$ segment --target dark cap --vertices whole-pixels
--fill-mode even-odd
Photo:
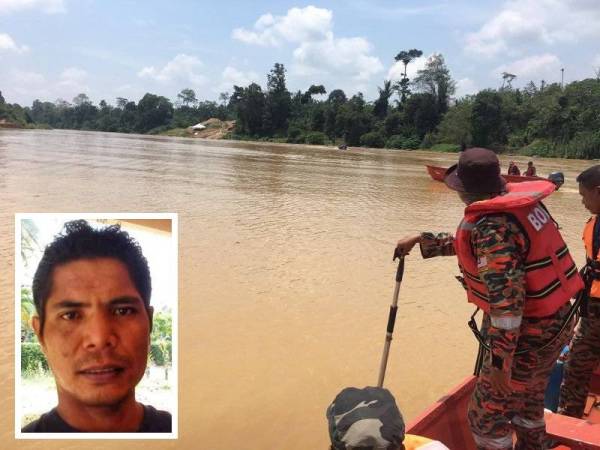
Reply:
[[[505,188],[506,183],[502,176],[499,161],[495,153],[491,150],[483,148],[470,148],[461,153],[459,159],[458,164],[451,166],[446,172],[444,179],[445,184],[452,189],[463,192],[478,193],[497,193],[502,192]]]

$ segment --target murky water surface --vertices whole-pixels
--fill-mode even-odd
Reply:
[[[4,275],[0,280],[0,341],[5,350],[0,353],[0,394],[5,408],[0,420],[2,448],[40,448],[34,441],[14,441],[13,387],[14,381],[14,212],[177,212],[180,220],[179,273],[180,351],[179,441],[127,442],[130,449],[299,450],[328,448],[325,408],[342,387],[375,385],[394,285],[395,266],[391,259],[394,244],[400,237],[423,230],[454,231],[463,209],[456,195],[428,177],[424,164],[449,166],[458,156],[423,152],[349,150],[207,141],[87,132],[0,130],[0,259]],[[408,421],[472,371],[476,347],[465,323],[472,310],[453,276],[457,271],[453,257],[422,260],[417,250],[408,256],[386,380]],[[538,159],[536,165],[541,175],[560,168],[568,181],[547,203],[579,263],[584,259],[580,236],[587,213],[581,205],[574,179],[590,162]],[[45,449],[119,449],[124,442],[46,441]],[[516,159],[524,169],[526,159]]]

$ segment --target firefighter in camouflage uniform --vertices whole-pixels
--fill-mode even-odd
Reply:
[[[454,236],[448,233],[425,233],[400,240],[397,248],[405,255],[419,242],[423,258],[456,254],[462,274],[459,278],[466,290],[468,300],[484,311],[483,332],[489,347],[468,408],[468,419],[477,449],[513,450],[513,431],[516,435],[515,450],[545,449],[546,443],[543,399],[549,375],[561,349],[571,336],[573,325],[569,322],[561,331],[570,310],[570,300],[584,285],[555,223],[540,200],[554,191],[554,184],[542,181],[506,184],[500,173],[500,166],[496,154],[488,149],[473,148],[462,152],[458,164],[448,169],[444,180],[448,187],[457,191],[466,205],[465,214]]]
[[[570,350],[565,363],[563,382],[561,388],[558,412],[565,415],[581,418],[583,414],[591,379],[592,372],[600,361],[600,261],[598,256],[600,245],[600,222],[597,215],[600,214],[600,164],[587,169],[578,176],[579,190],[583,205],[594,215],[586,223],[583,234],[587,262],[584,271],[586,282],[586,289],[587,299],[583,302],[581,319],[574,337],[570,345]]]

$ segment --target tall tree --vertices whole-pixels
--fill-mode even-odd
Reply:
[[[511,82],[518,76],[507,72],[502,72],[502,77],[503,81],[501,89],[504,90],[504,89],[511,90],[512,88]]]
[[[230,96],[229,92],[221,92],[219,95],[219,101],[220,101],[222,105],[227,105],[229,101]]]
[[[399,91],[401,104],[402,102],[403,104],[410,93],[409,86],[409,80],[407,76],[407,66],[410,62],[419,57],[422,56],[423,52],[417,49],[413,49],[406,51],[402,51],[396,55],[395,60],[400,61],[404,64],[404,72],[403,77],[394,87]]]
[[[384,84],[383,88],[378,87],[379,95],[378,99],[375,101],[374,106],[373,112],[375,116],[381,119],[385,118],[388,112],[389,100],[393,93],[393,89],[391,80],[384,80]]]
[[[265,96],[260,86],[255,83],[251,83],[246,89],[238,86],[234,86],[234,91],[229,100],[229,106],[235,112],[236,118],[236,131],[241,134],[245,134],[253,136],[260,135],[263,131],[263,119],[265,108]]]
[[[73,99],[73,104],[77,106],[80,106],[84,104],[88,104],[92,102],[91,101],[88,96],[84,93],[80,93],[75,97]]]
[[[119,97],[117,97],[116,100],[117,107],[121,109],[124,109],[128,102],[129,102],[127,98]]]
[[[324,86],[322,85],[316,85],[312,84],[308,89],[301,97],[301,103],[306,104],[304,103],[308,103],[312,101],[312,96],[315,95],[322,95],[326,94],[326,90]]]
[[[454,94],[456,84],[452,79],[448,68],[445,63],[444,57],[440,54],[433,54],[426,62],[424,69],[418,71],[413,83],[422,92],[429,93],[436,99],[438,114],[443,115],[448,109],[450,96]]]
[[[194,90],[189,88],[185,88],[187,89],[182,89],[180,93],[177,96],[179,100],[184,106],[195,105],[198,101]]]
[[[291,95],[286,86],[285,74],[286,70],[283,64],[275,63],[273,68],[267,76],[267,88],[266,103],[264,113],[264,118],[263,128],[266,133],[287,133],[288,124],[291,108]]]

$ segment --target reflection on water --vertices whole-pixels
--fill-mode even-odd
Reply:
[[[392,151],[341,151],[323,148],[223,142],[85,132],[0,130],[0,184],[2,191],[2,237],[0,252],[6,275],[1,279],[0,338],[8,352],[0,353],[0,393],[13,409],[13,288],[14,212],[177,212],[180,220],[180,441],[128,443],[132,448],[283,449],[327,449],[325,408],[342,387],[375,385],[394,282],[395,267],[391,260],[394,243],[402,236],[424,230],[453,231],[463,211],[456,195],[428,177],[424,164],[449,166],[457,155]],[[476,347],[465,324],[471,310],[452,275],[457,273],[453,257],[423,261],[416,250],[408,257],[386,381],[408,420],[472,371]],[[584,260],[579,235],[587,215],[580,203],[574,178],[589,163],[581,161],[535,160],[539,173],[563,170],[567,184],[547,202],[578,261]],[[44,444],[47,448],[122,448],[118,442],[66,444],[52,441]],[[12,442],[12,414],[2,424],[2,436],[11,448],[36,448],[33,442]]]

